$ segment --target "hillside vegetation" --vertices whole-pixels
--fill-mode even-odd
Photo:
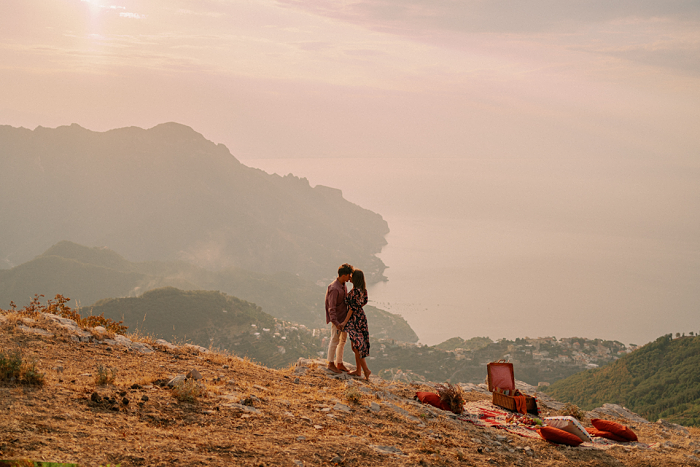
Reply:
[[[345,262],[362,265],[370,282],[381,280],[385,266],[375,255],[385,245],[388,226],[381,216],[345,200],[339,190],[322,186],[310,187],[308,180],[290,175],[282,177],[244,166],[222,145],[209,141],[191,128],[177,123],[165,123],[146,130],[132,127],[100,132],[91,131],[74,124],[53,129],[38,127],[34,130],[0,125],[0,184],[3,188],[0,204],[3,224],[7,227],[0,238],[0,268],[6,269],[24,263],[60,240],[109,247],[136,261],[181,260],[211,269],[234,267],[266,273],[288,272],[314,281],[332,278],[339,265]]]
[[[325,327],[324,297],[326,288],[286,271],[268,274],[233,268],[212,271],[183,262],[130,262],[115,252],[106,248],[90,248],[63,240],[51,247],[46,252],[30,261],[9,270],[0,270],[0,307],[7,307],[11,301],[22,307],[37,293],[50,297],[60,294],[71,298],[73,303],[86,308],[100,300],[112,298],[135,297],[155,288],[172,287],[184,290],[216,290],[260,306],[264,312],[278,319],[302,324],[310,328]],[[378,337],[416,343],[418,337],[405,320],[400,316],[369,306],[366,310],[372,334]]]
[[[546,392],[559,400],[574,403],[585,409],[591,409],[604,403],[616,403],[624,406],[650,420],[664,419],[676,423],[688,426],[700,426],[700,336],[692,336],[673,339],[670,333],[602,368],[586,371],[557,382],[549,387]]]

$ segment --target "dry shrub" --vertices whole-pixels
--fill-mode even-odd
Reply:
[[[464,399],[462,390],[459,386],[446,382],[447,383],[435,385],[441,400],[441,401],[448,404],[452,412],[456,414],[461,414],[464,407]]]
[[[156,341],[158,338],[157,336],[150,334],[144,334],[141,330],[137,329],[130,333],[126,336],[133,342],[138,342],[150,345],[152,346],[157,345]]]
[[[95,384],[100,385],[113,384],[115,381],[117,369],[112,367],[106,367],[101,364],[98,364],[97,371],[95,378]]]
[[[566,403],[564,407],[561,412],[563,416],[571,416],[575,418],[580,421],[583,421],[585,417],[585,411],[581,410],[576,404]]]
[[[124,334],[128,326],[122,325],[123,321],[116,322],[102,315],[96,316],[91,315],[83,318],[77,310],[72,308],[66,304],[70,299],[58,293],[53,300],[48,300],[46,305],[40,304],[40,298],[45,296],[42,294],[35,294],[29,305],[27,305],[18,311],[14,302],[10,301],[10,307],[12,311],[17,313],[21,316],[33,317],[34,318],[39,317],[41,312],[55,315],[74,320],[81,328],[92,328],[98,326],[103,326],[109,333]]]
[[[358,389],[353,386],[351,386],[346,389],[345,394],[345,399],[354,404],[359,404],[361,400],[362,396],[362,395]]]

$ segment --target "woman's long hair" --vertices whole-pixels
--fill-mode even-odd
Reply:
[[[357,289],[360,291],[365,291],[366,289],[365,280],[364,276],[363,271],[359,269],[355,269],[351,277],[351,281],[353,285],[353,288]]]

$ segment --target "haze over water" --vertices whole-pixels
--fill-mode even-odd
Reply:
[[[454,336],[504,338],[548,336],[601,338],[636,344],[646,343],[665,333],[700,331],[697,315],[700,292],[700,260],[698,239],[687,235],[688,222],[695,214],[682,201],[682,193],[699,193],[690,178],[685,184],[681,171],[656,166],[634,173],[604,161],[573,168],[552,163],[532,164],[512,159],[416,159],[369,158],[345,159],[244,159],[245,164],[283,175],[289,173],[308,178],[312,185],[321,184],[341,188],[346,198],[383,215],[392,230],[380,256],[389,267],[385,273],[389,280],[369,288],[370,303],[405,317],[425,344],[436,344]],[[662,191],[654,180],[675,176],[677,184]]]

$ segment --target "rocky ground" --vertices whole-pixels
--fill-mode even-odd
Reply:
[[[373,378],[370,382],[331,375],[312,360],[284,370],[272,370],[236,357],[191,346],[176,346],[133,336],[117,337],[100,329],[80,330],[69,321],[46,315],[21,316],[17,313],[0,312],[0,351],[6,355],[19,348],[26,363],[33,360],[44,375],[44,385],[30,385],[15,381],[0,381],[0,459],[62,462],[83,465],[229,465],[272,466],[351,465],[584,466],[675,466],[700,465],[700,430],[662,423],[649,423],[615,407],[601,408],[607,419],[616,419],[633,427],[640,439],[640,445],[616,445],[605,449],[564,447],[494,429],[477,427],[442,411],[418,404],[411,399],[417,390],[429,390],[429,386],[395,383]],[[190,373],[193,377],[175,390],[167,384],[173,377]],[[489,397],[475,388],[466,394],[468,401]],[[555,401],[544,400],[546,414],[558,414]]]

